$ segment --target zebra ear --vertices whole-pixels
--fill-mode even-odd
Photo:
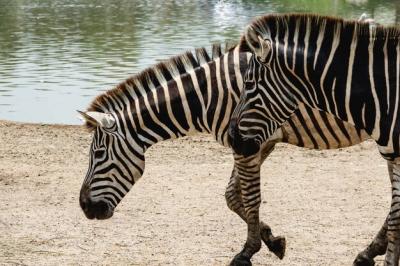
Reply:
[[[245,31],[245,39],[247,43],[247,44],[255,55],[259,57],[263,62],[271,51],[272,47],[272,42],[268,39],[263,38],[260,34],[260,33],[256,32],[253,27],[249,26],[248,26]]]
[[[93,126],[98,126],[106,128],[112,128],[115,124],[116,122],[114,117],[109,113],[96,112],[92,111],[84,112],[78,110],[77,112],[80,114],[85,122]]]
[[[367,14],[365,13],[364,13],[359,17],[358,22],[365,23],[371,24],[369,25],[372,26],[380,26],[380,24],[376,22],[375,21],[373,18],[368,18]]]

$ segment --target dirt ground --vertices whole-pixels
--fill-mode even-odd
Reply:
[[[240,251],[246,236],[246,225],[225,206],[224,192],[232,167],[232,157],[229,149],[225,149],[207,136],[200,136],[159,143],[146,152],[146,171],[142,178],[120,204],[112,218],[105,221],[87,220],[79,207],[78,196],[81,184],[87,169],[89,143],[92,136],[80,126],[37,125],[0,121],[0,265],[13,265],[227,265],[236,252]],[[280,144],[262,167],[262,185],[263,201],[261,217],[270,224],[275,234],[286,236],[288,245],[285,258],[281,261],[272,255],[265,246],[253,258],[253,265],[350,265],[355,257],[371,240],[382,224],[390,204],[390,185],[385,162],[378,153],[374,143],[370,141],[348,149],[332,151],[312,151]],[[382,265],[384,257],[377,257],[377,264]]]

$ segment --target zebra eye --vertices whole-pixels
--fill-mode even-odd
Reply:
[[[96,159],[100,159],[104,157],[105,153],[105,150],[103,149],[99,150],[94,151],[94,156]]]

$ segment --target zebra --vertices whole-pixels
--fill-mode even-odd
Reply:
[[[233,114],[229,132],[230,142],[235,153],[235,166],[238,170],[238,175],[243,203],[248,224],[248,233],[245,247],[233,260],[233,265],[249,265],[251,257],[260,247],[258,217],[260,201],[259,176],[259,166],[263,150],[278,128],[282,126],[302,104],[332,114],[337,118],[365,131],[377,143],[379,152],[387,160],[392,188],[392,201],[389,213],[382,228],[369,248],[357,256],[354,265],[373,265],[374,261],[368,253],[386,254],[385,265],[398,265],[400,252],[400,165],[399,128],[400,48],[400,28],[394,27],[372,26],[366,23],[310,14],[270,14],[257,19],[246,28],[240,44],[240,50],[253,53],[243,80],[244,86],[240,100]]]
[[[90,150],[89,167],[80,192],[80,205],[88,219],[106,219],[111,217],[116,206],[143,174],[145,163],[144,153],[151,146],[157,142],[168,139],[176,138],[201,132],[210,134],[223,146],[228,147],[228,126],[231,115],[239,99],[240,90],[243,84],[243,74],[247,68],[251,53],[240,52],[237,46],[227,49],[224,54],[220,45],[213,45],[211,57],[204,48],[196,49],[195,53],[188,52],[165,61],[147,69],[95,98],[86,112],[80,112],[89,131],[94,132]],[[361,142],[370,137],[365,132],[326,113],[302,105],[288,123],[284,124],[263,154],[263,160],[267,157],[277,142],[284,142],[303,147],[317,149],[330,149],[350,146]],[[237,175],[237,169],[233,169],[225,195],[228,207],[245,220]],[[260,236],[269,249],[280,258],[283,258],[285,250],[285,238],[273,236],[271,230],[267,224],[260,222]],[[330,132],[321,131],[321,128],[331,128]]]

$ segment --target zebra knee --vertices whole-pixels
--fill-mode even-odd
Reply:
[[[236,212],[237,209],[242,205],[240,201],[240,195],[238,195],[237,182],[236,177],[236,173],[235,169],[233,169],[230,180],[227,187],[226,188],[225,193],[225,197],[228,208]]]
[[[237,208],[237,202],[236,198],[235,191],[230,188],[230,186],[229,185],[226,189],[225,193],[225,197],[226,203],[229,209],[232,209],[230,210],[235,211]]]

